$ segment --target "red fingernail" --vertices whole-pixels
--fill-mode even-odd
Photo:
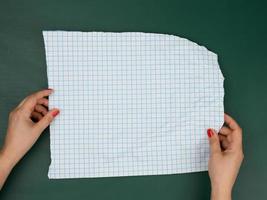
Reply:
[[[59,114],[59,110],[56,110],[52,112],[52,116],[55,117]]]
[[[213,136],[213,132],[212,129],[208,129],[207,132],[207,134],[209,138]]]

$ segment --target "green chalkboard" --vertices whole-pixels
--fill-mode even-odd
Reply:
[[[25,1],[17,0],[0,0],[0,143],[2,144],[5,135],[8,113],[27,95],[33,92],[47,87],[47,80],[44,47],[41,31],[46,30],[111,31],[119,32],[124,31],[135,31],[174,34],[191,40],[205,46],[219,55],[219,60],[225,79],[225,110],[239,122],[244,131],[244,145],[245,159],[233,192],[233,198],[242,200],[261,199],[267,199],[267,161],[266,157],[267,137],[267,2],[239,0],[212,0],[204,1],[194,0],[96,0],[29,0]],[[0,194],[0,199],[23,200],[52,199],[110,199],[119,200],[164,199],[168,200],[181,199],[209,199],[210,187],[207,172],[178,175],[85,179],[50,180],[46,177],[50,162],[49,141],[49,131],[46,130],[34,147],[14,169]]]

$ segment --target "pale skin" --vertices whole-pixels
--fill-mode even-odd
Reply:
[[[35,143],[41,134],[49,125],[59,113],[59,109],[55,108],[48,110],[48,101],[47,97],[54,91],[50,89],[46,89],[35,93],[25,98],[10,114],[7,132],[4,144],[0,152],[0,189],[1,189],[13,168]],[[210,147],[209,172],[211,183],[211,200],[230,200],[232,189],[236,179],[244,156],[242,148],[242,131],[236,121],[229,116],[225,114],[225,123],[228,125],[221,128],[218,134],[212,128],[207,130]]]
[[[236,179],[242,162],[244,157],[242,145],[242,130],[234,119],[229,116],[230,115],[225,114],[224,116],[225,124],[228,126],[223,126],[220,130],[218,135],[215,130],[211,129],[208,130],[209,141],[210,145],[209,173],[211,183],[211,189],[212,187],[211,198],[213,200],[231,200],[231,195],[232,189]]]
[[[27,97],[11,112],[9,116],[9,120],[7,132],[4,144],[0,152],[0,189],[3,186],[5,181],[13,168],[19,161],[28,151],[32,147],[46,127],[48,127],[55,117],[59,112],[59,109],[51,109],[49,112],[47,109],[48,105],[48,101],[45,97],[49,96],[54,90],[46,89],[33,94]]]

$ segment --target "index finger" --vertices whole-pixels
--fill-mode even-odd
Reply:
[[[242,130],[235,120],[231,117],[229,115],[225,114],[225,121],[227,125],[228,125],[231,130],[232,128],[232,133],[233,134],[229,135],[231,139],[230,138],[231,142],[231,147],[233,150],[237,150],[242,152]]]
[[[50,95],[53,91],[52,89],[45,89],[47,90],[42,90],[35,93],[27,97],[24,101],[21,106],[21,108],[27,110],[27,111],[31,111],[33,110],[35,105],[37,104],[38,100],[42,98]]]
[[[228,128],[231,128],[233,130],[240,129],[239,125],[238,124],[234,119],[225,113],[224,116],[225,123],[230,127]]]

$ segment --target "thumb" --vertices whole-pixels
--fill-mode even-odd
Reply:
[[[35,124],[37,131],[38,129],[38,133],[42,134],[40,133],[43,132],[50,124],[59,113],[59,109],[53,109],[49,111],[40,121],[36,123],[36,126]]]
[[[221,150],[220,143],[218,135],[215,131],[216,130],[210,129],[208,129],[207,132],[208,138],[209,136],[210,152],[212,154],[217,153],[221,153]]]

